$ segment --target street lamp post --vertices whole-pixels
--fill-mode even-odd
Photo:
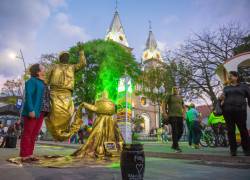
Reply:
[[[23,92],[22,99],[18,99],[17,101],[19,106],[20,106],[20,112],[19,119],[21,119],[21,118],[23,107],[25,96],[25,89],[23,89]],[[27,70],[25,61],[21,48],[20,51],[20,55],[17,55],[16,57],[17,59],[21,59],[23,63],[24,67],[24,74],[25,74]]]
[[[26,65],[23,55],[21,48],[20,50],[20,56],[17,55],[16,57],[17,59],[21,59],[23,62],[25,73],[27,69],[26,66]]]

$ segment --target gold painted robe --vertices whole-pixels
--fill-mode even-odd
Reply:
[[[48,73],[48,77],[47,82],[50,87],[51,105],[51,111],[45,121],[47,128],[53,137],[53,138],[57,140],[62,141],[67,139],[78,131],[82,123],[82,119],[81,108],[76,112],[75,116],[73,116],[74,112],[74,104],[72,98],[72,94],[74,87],[74,75],[75,71],[79,70],[86,65],[86,60],[83,54],[80,54],[80,59],[78,64],[56,64],[52,67]]]
[[[83,103],[83,107],[92,111],[96,112],[97,116],[97,117],[94,122],[93,126],[92,131],[86,143],[87,144],[82,145],[77,151],[73,153],[73,156],[80,157],[90,156],[93,157],[100,157],[117,155],[119,156],[123,142],[123,138],[117,124],[116,120],[113,119],[112,115],[116,114],[115,113],[115,105],[110,100],[106,98],[101,98],[103,99],[98,100],[95,105],[91,105],[86,103]],[[110,152],[109,153],[105,147],[105,143],[107,142],[112,142],[116,144],[116,151]]]

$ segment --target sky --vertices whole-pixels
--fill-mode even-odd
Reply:
[[[0,0],[0,90],[6,80],[16,78],[22,74],[24,70],[23,64],[21,60],[14,57],[22,50],[26,64],[31,64],[37,62],[41,54],[54,53],[58,53],[63,50],[67,50],[78,41],[85,42],[90,40],[104,38],[115,12],[116,0]],[[176,48],[194,33],[198,33],[208,29],[215,29],[222,25],[234,22],[240,23],[244,29],[250,30],[250,0],[118,0],[118,10],[127,38],[129,45],[134,49],[133,52],[135,56],[139,61],[147,39],[149,28],[149,19],[152,23],[152,29],[157,41],[160,50],[172,50]]]

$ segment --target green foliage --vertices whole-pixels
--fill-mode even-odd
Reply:
[[[0,102],[7,104],[16,104],[17,100],[17,96],[7,96],[9,97],[4,97],[0,98]]]
[[[139,115],[136,115],[136,117],[132,119],[132,123],[134,124],[133,131],[133,132],[138,133],[142,132],[144,128],[143,127],[143,123],[145,126],[145,121],[143,117]]]
[[[243,38],[242,37],[243,43],[242,44],[235,48],[234,49],[234,55],[241,54],[239,53],[249,52],[250,50],[250,35],[247,36]]]
[[[144,123],[144,121],[145,121],[143,117],[139,116],[137,116],[134,120],[133,124],[134,123],[136,125],[141,125],[139,124]]]
[[[137,141],[139,138],[139,134],[135,132],[133,132],[132,135],[132,139],[133,141]]]
[[[137,89],[137,94],[142,94],[149,98],[152,102],[160,102],[164,95],[164,93],[160,93],[159,90],[162,87],[164,87],[164,82],[167,80],[165,75],[165,69],[161,68],[153,68],[153,67],[143,71],[138,82],[137,83],[142,87],[139,89]]]
[[[125,74],[125,69],[127,74],[131,76],[132,79],[136,79],[140,73],[138,64],[132,54],[126,49],[117,43],[112,41],[97,40],[93,40],[86,43],[79,43],[75,46],[71,47],[69,51],[70,55],[70,63],[77,63],[79,58],[79,51],[84,49],[85,56],[87,60],[87,66],[83,69],[77,72],[75,76],[75,91],[76,103],[81,103],[79,102],[85,101],[90,103],[94,103],[95,99],[99,97],[97,96],[105,90],[109,93],[109,98],[115,102],[117,97],[117,93],[118,81],[121,76]]]
[[[167,95],[172,93],[172,88],[177,85],[180,89],[182,95],[185,95],[187,90],[186,86],[187,87],[190,81],[191,72],[186,65],[182,62],[175,62],[174,60],[170,61],[169,59],[169,62],[159,67],[154,67],[148,68],[142,72],[142,74],[139,80],[138,79],[138,84],[142,87],[137,90],[137,94],[142,94],[146,96],[148,98],[154,103],[160,104],[165,98]]]

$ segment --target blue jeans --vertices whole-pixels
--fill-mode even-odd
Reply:
[[[188,131],[188,142],[191,147],[192,144],[192,135],[190,122],[186,120],[187,127]]]
[[[198,145],[200,141],[201,136],[201,132],[200,123],[197,121],[192,121],[194,122],[190,122],[190,130],[191,134],[190,134],[192,141],[190,142],[192,142],[196,145]]]

